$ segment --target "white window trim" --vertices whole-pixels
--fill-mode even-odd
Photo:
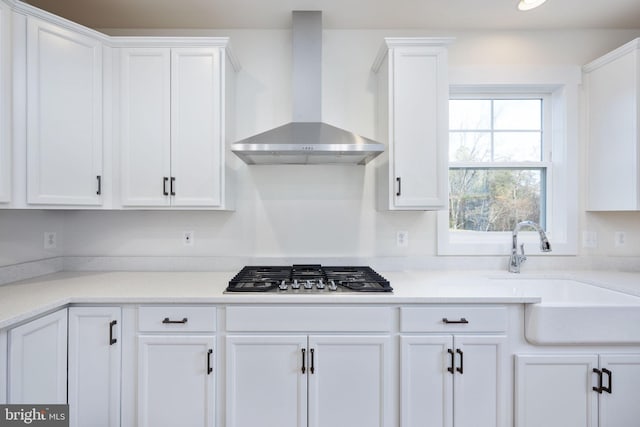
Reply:
[[[450,69],[450,89],[452,93],[488,93],[492,94],[507,93],[549,93],[551,103],[551,129],[552,163],[548,171],[552,177],[547,218],[548,237],[552,246],[552,252],[543,255],[577,255],[578,205],[578,174],[579,86],[581,82],[580,67],[567,67],[462,67]],[[438,211],[437,225],[438,255],[508,255],[511,249],[511,232],[490,232],[479,236],[461,232],[450,232],[449,227],[449,210]],[[519,241],[526,244],[527,255],[539,255],[539,241],[536,232],[521,232]]]

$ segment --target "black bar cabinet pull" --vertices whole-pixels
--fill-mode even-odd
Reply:
[[[186,318],[186,317],[181,320],[171,320],[167,317],[165,317],[162,322],[164,324],[185,324],[188,322],[188,318]]]
[[[447,351],[450,355],[450,367],[446,368],[448,369],[446,370],[452,374],[455,374],[454,365],[455,367],[455,354],[453,350],[451,349],[447,349]]]
[[[163,194],[164,196],[168,196],[169,194],[167,191],[167,185],[169,178],[167,177],[163,177]]]
[[[401,177],[396,177],[397,184],[398,190],[396,194],[396,196],[400,196],[401,194]]]
[[[456,354],[457,352],[460,356],[460,367],[455,369],[455,370],[461,374],[463,374],[464,356],[463,351],[459,349],[456,349]]]
[[[207,373],[208,375],[212,373],[213,370],[211,366],[211,358],[213,351],[212,349],[209,349],[207,353]]]
[[[592,390],[600,394],[602,394],[603,389],[602,384],[602,371],[598,370],[600,369],[593,368],[593,373],[596,373],[598,376],[598,387],[592,387]]]
[[[109,325],[109,341],[110,345],[117,343],[117,339],[113,337],[113,329],[116,324],[117,324],[117,320],[112,320]]]
[[[315,370],[314,363],[314,350],[312,347],[310,350],[310,356],[311,360],[310,365],[310,373],[313,374],[314,374]]]
[[[606,374],[608,378],[608,386],[606,387],[601,386],[602,391],[608,392],[610,395],[612,392],[612,372],[609,370],[605,368],[603,368],[602,371],[602,373]]]
[[[101,175],[97,175],[99,176],[96,176],[97,180],[97,185],[98,185],[96,194],[99,195],[101,195]]]
[[[175,196],[175,182],[176,178],[175,177],[171,177],[170,180],[170,194],[173,196]]]
[[[442,321],[443,323],[448,324],[467,324],[470,322],[465,318],[464,317],[457,320],[450,320],[447,318],[443,318]]]
[[[302,357],[302,366],[301,370],[302,374],[305,374],[306,372],[306,349],[302,348],[304,349],[301,349]]]

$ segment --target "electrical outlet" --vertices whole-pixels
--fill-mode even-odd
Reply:
[[[194,244],[194,231],[184,231],[183,234],[183,245],[186,246],[193,246]]]
[[[618,231],[614,233],[614,246],[617,247],[624,247],[626,244],[626,233],[622,231]]]
[[[396,239],[397,247],[408,247],[409,242],[409,238],[408,231],[397,231],[396,235]]]
[[[44,232],[44,241],[43,245],[44,249],[56,249],[57,247],[57,239],[56,232]]]
[[[582,234],[582,244],[583,248],[597,248],[597,232],[593,231],[583,231]]]

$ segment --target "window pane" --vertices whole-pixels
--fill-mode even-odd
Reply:
[[[497,130],[541,130],[541,115],[542,101],[539,99],[531,100],[494,100],[494,128]]]
[[[450,191],[449,204],[449,221],[451,230],[496,231],[511,231],[519,221],[530,220],[544,225],[545,219],[541,214],[541,194],[544,194],[544,169],[487,169],[451,168],[449,176]]]
[[[491,132],[451,132],[449,140],[449,157],[450,161],[491,161]]]
[[[541,132],[496,132],[494,135],[494,161],[541,161],[542,157],[541,146],[542,148],[541,136]]]
[[[449,100],[449,130],[486,130],[491,128],[491,100]]]

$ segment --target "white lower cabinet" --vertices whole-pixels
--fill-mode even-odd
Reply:
[[[201,427],[213,427],[215,423],[215,334],[215,307],[195,306],[156,306],[139,308],[139,329],[145,333],[138,335],[138,386],[137,397],[138,427],[173,427],[178,426]]]
[[[505,389],[502,378],[505,368],[504,345],[507,338],[503,335],[426,335],[412,336],[402,335],[401,340],[401,427],[422,427],[426,426],[449,427],[506,426],[504,398]]]
[[[516,377],[515,392],[516,427],[636,427],[640,418],[640,406],[637,399],[640,394],[640,354],[600,354],[564,355],[553,354],[549,355],[516,355]]]
[[[121,324],[121,307],[70,307],[69,311],[68,340],[68,387],[69,421],[71,427],[116,427],[120,425],[121,352],[120,328]]]
[[[270,426],[287,427],[315,427],[390,426],[388,408],[391,401],[390,391],[390,337],[386,335],[258,335],[231,335],[227,337],[227,392],[226,415],[228,427]]]
[[[34,320],[9,330],[8,391],[8,403],[51,404],[67,404],[67,309],[65,308]]]

